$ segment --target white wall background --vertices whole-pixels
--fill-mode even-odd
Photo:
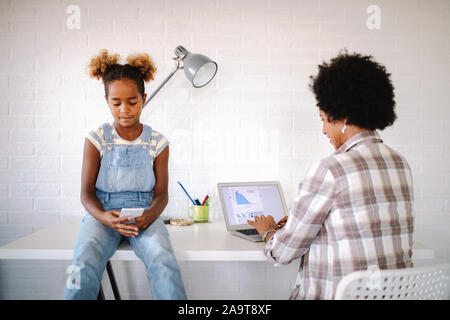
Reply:
[[[444,256],[450,253],[450,128],[450,0],[347,0],[343,1],[327,0],[103,0],[99,1],[61,0],[0,0],[0,245],[4,244],[58,222],[71,215],[83,215],[79,198],[82,151],[85,134],[111,118],[105,102],[102,82],[87,77],[87,65],[90,58],[104,47],[124,58],[130,53],[147,52],[153,57],[159,69],[155,81],[146,86],[149,93],[162,81],[173,67],[174,47],[182,45],[192,52],[204,53],[219,63],[219,70],[215,79],[204,89],[194,89],[180,71],[143,111],[143,121],[165,134],[170,141],[170,202],[164,214],[183,217],[189,202],[176,184],[178,179],[199,199],[210,193],[213,220],[220,219],[221,211],[216,188],[217,182],[253,180],[280,180],[288,203],[295,197],[298,184],[311,164],[334,151],[322,133],[314,98],[308,88],[309,76],[317,71],[317,64],[336,55],[341,48],[372,55],[391,72],[396,94],[398,120],[392,127],[380,132],[385,142],[405,155],[412,167],[415,186],[415,239],[431,246]],[[288,298],[288,284],[275,295],[269,294],[271,267],[261,267],[264,271],[254,281],[265,298]],[[373,3],[381,8],[381,30],[369,30],[365,23],[370,15],[365,11]],[[66,11],[69,5],[80,6],[80,30],[69,30],[66,23],[70,15]],[[11,281],[22,278],[3,271],[3,297],[15,286]],[[221,270],[221,265],[182,264],[185,276],[194,268]],[[229,283],[230,278],[215,270],[210,276],[214,283]],[[191,283],[189,288],[191,296],[200,297],[206,291]],[[233,297],[242,297],[242,279],[238,278]],[[294,280],[296,267],[286,273],[285,281]],[[249,275],[253,264],[239,263]],[[4,271],[17,268],[2,261]]]

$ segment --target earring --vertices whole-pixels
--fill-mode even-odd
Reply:
[[[341,131],[342,134],[344,134],[345,129],[346,131],[347,126],[345,123],[344,126]]]

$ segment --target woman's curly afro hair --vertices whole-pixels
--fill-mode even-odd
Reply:
[[[106,97],[108,94],[108,86],[110,82],[126,78],[135,81],[135,82],[142,97],[145,93],[144,81],[147,82],[154,79],[154,73],[157,71],[154,63],[148,54],[132,55],[127,58],[128,63],[123,65],[118,63],[120,58],[118,54],[109,55],[107,49],[102,49],[99,54],[90,60],[89,71],[90,76],[98,79],[102,79],[104,83]]]
[[[318,107],[328,116],[328,121],[341,120],[347,118],[347,123],[362,128],[372,130],[378,129],[382,130],[386,127],[392,125],[396,119],[394,95],[394,89],[390,77],[384,66],[374,61],[372,56],[364,56],[356,53],[350,54],[345,50],[328,63],[324,62],[319,66],[319,73],[315,76],[310,76],[311,80],[310,87],[315,95]]]

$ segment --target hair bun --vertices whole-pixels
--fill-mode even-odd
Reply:
[[[127,60],[128,64],[139,69],[142,75],[145,82],[147,82],[154,79],[154,73],[155,75],[157,69],[154,63],[148,54],[144,53],[145,54],[131,55],[127,58]]]
[[[91,77],[95,77],[98,79],[102,78],[106,71],[108,67],[117,64],[120,58],[119,54],[117,54],[109,55],[107,50],[106,49],[102,49],[99,54],[99,55],[91,59],[89,66],[89,74]]]

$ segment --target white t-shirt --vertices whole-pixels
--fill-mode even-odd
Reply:
[[[151,139],[150,142],[150,146],[156,146],[155,150],[150,147],[149,151],[152,161],[153,161],[165,147],[169,145],[169,142],[166,137],[156,130],[152,129]],[[105,143],[103,132],[103,128],[101,126],[95,130],[88,133],[86,137],[96,148],[100,152],[100,156],[103,157],[103,149],[102,147]],[[111,132],[114,141],[114,145],[138,145],[142,144],[142,135],[133,141],[129,141],[120,137],[112,123],[110,123]]]

